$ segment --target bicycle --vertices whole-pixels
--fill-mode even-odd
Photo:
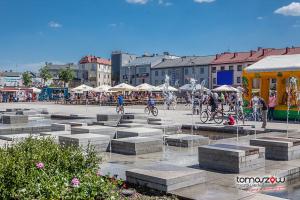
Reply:
[[[118,105],[117,104],[116,109],[117,114],[124,114],[124,106],[122,105]]]
[[[203,110],[200,114],[200,119],[202,123],[206,123],[209,119],[212,114],[210,110],[208,109]],[[216,110],[215,115],[213,117],[214,122],[218,124],[221,124],[224,120],[224,114],[221,110],[217,109],[219,110]]]
[[[146,106],[144,110],[144,113],[149,115],[150,113],[154,116],[157,116],[158,115],[158,111],[157,107],[153,106]]]

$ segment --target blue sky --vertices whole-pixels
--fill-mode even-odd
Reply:
[[[167,51],[177,55],[210,55],[228,50],[235,51],[245,51],[259,47],[273,47],[300,46],[300,1],[294,0],[0,0],[0,69],[11,69],[21,71],[25,69],[37,69],[45,60],[59,63],[76,62],[84,55],[89,54],[109,58],[112,50],[121,50],[133,53],[141,54],[145,52],[156,53]]]

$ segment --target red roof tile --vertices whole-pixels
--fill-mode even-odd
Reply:
[[[252,62],[256,62],[263,58],[267,56],[276,55],[283,55],[300,54],[300,47],[290,47],[292,48],[287,47],[287,48],[276,49],[272,48],[258,48],[257,51],[243,52],[237,52],[233,53],[227,52],[221,54],[217,54],[215,60],[210,64],[228,64],[233,63]]]
[[[86,56],[82,58],[79,62],[80,64],[91,63],[95,63],[107,65],[111,65],[111,61],[107,59],[102,58],[94,56]]]

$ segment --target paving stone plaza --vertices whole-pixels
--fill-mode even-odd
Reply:
[[[267,189],[281,187],[284,192],[299,192],[292,184],[299,183],[300,175],[300,125],[296,123],[286,124],[281,122],[268,124],[266,129],[259,128],[261,124],[253,122],[232,126],[209,124],[201,124],[198,115],[191,115],[191,111],[180,106],[175,110],[164,110],[160,108],[160,114],[156,117],[144,114],[142,106],[127,107],[124,115],[115,114],[115,107],[68,105],[60,105],[52,103],[13,103],[13,104],[0,104],[1,117],[0,132],[0,146],[13,145],[27,137],[31,136],[39,138],[52,136],[58,144],[81,146],[84,151],[91,143],[95,148],[96,152],[103,157],[103,161],[100,165],[100,169],[103,174],[115,175],[131,184],[172,194],[183,199],[205,200],[212,199],[284,199],[280,196],[266,190]],[[264,185],[243,184],[244,177],[269,177],[284,178],[285,183]],[[212,134],[221,136],[216,139]]]

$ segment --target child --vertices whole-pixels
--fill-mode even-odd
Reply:
[[[229,120],[225,122],[224,125],[234,125],[235,124],[235,120],[233,116],[230,114],[229,113],[228,119]]]

